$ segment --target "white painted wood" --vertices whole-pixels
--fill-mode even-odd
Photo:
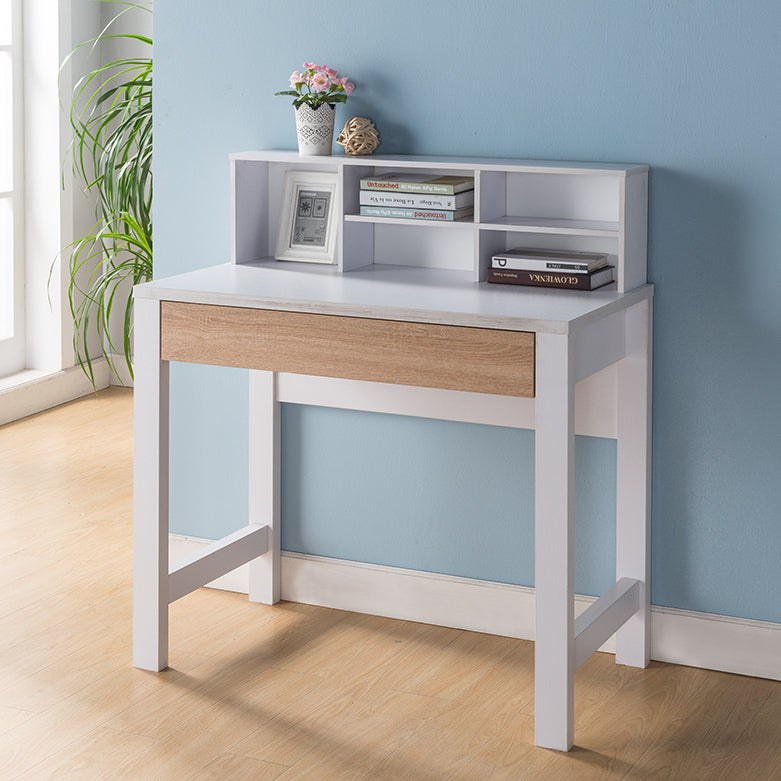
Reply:
[[[534,638],[534,590],[530,588],[417,571],[288,553],[284,553],[282,593],[285,600],[332,607],[350,611],[522,638]]]
[[[399,169],[412,168],[472,168],[489,171],[511,170],[518,173],[538,173],[543,171],[555,174],[566,174],[590,176],[625,176],[649,170],[647,165],[637,164],[571,162],[478,157],[397,155],[371,155],[371,164],[377,169],[386,167]],[[230,158],[240,160],[266,160],[289,164],[301,164],[302,157],[295,151],[274,150],[252,151],[231,153]],[[350,158],[340,152],[331,156],[319,158],[309,157],[305,158],[306,165],[330,167],[334,164],[363,166],[367,164],[366,158]]]
[[[646,667],[650,659],[650,533],[651,475],[651,369],[652,311],[649,301],[635,305],[625,313],[627,327],[627,356],[617,365],[617,515],[616,538],[616,578],[634,578],[641,583],[640,610],[619,632],[617,638],[617,662],[638,667]]]
[[[616,222],[619,218],[619,195],[618,184],[624,177],[591,176],[564,174],[552,175],[546,172],[533,173],[507,173],[507,200],[506,215],[527,218],[552,218],[606,222]]]
[[[389,225],[402,228],[426,228],[430,229],[456,232],[457,234],[474,232],[474,224],[472,220],[462,219],[451,221],[426,220],[411,218],[401,218],[355,214],[345,214],[343,219],[347,222],[364,223],[383,225]]]
[[[640,585],[638,581],[628,578],[622,578],[575,620],[574,630],[575,638],[575,665],[576,669],[610,638],[639,608]]]
[[[474,259],[474,224],[467,222],[438,223],[421,220],[401,220],[389,218],[376,218],[374,230],[374,263],[425,268],[472,271]]]
[[[176,562],[170,570],[168,579],[169,591],[169,604],[200,587],[266,553],[269,549],[269,527],[251,524],[212,543],[205,549]]]
[[[647,280],[647,255],[648,175],[647,171],[638,173],[621,180],[621,211],[619,223],[619,253],[621,260],[619,265],[618,290],[624,292],[645,284]]]
[[[192,556],[205,549],[215,541],[206,539],[184,535],[169,534],[169,568],[179,561],[187,557]],[[206,587],[235,592],[247,595],[249,591],[249,564],[244,564],[205,584]]]
[[[160,360],[160,303],[154,300],[136,299],[134,312],[135,366],[134,411],[134,566],[133,589],[133,665],[143,669],[158,671],[168,666],[168,445],[169,376],[168,363]]]
[[[652,607],[651,658],[655,660],[781,681],[781,624],[661,607]]]
[[[617,437],[616,400],[617,392],[616,365],[612,365],[593,375],[577,383],[575,387],[575,434],[585,436],[591,436],[615,439]]]
[[[282,373],[278,375],[278,401],[354,410],[527,429],[533,429],[535,424],[535,399],[378,383]],[[612,366],[578,383],[575,388],[575,434],[615,439],[617,435],[616,416],[616,367]]]
[[[249,375],[248,474],[249,494],[248,503],[250,524],[268,526],[268,551],[249,563],[249,600],[274,605],[280,598],[280,411],[277,389],[277,376],[272,372],[250,370]]]
[[[360,204],[359,200],[360,186],[360,179],[374,175],[375,167],[370,165],[356,165],[354,166],[341,166],[341,170],[343,187],[342,191],[343,203],[343,211],[344,215],[356,215],[360,213]]]
[[[481,282],[485,282],[488,268],[490,267],[493,255],[505,251],[508,247],[507,233],[503,231],[489,230],[479,230],[475,236],[475,258],[474,281]]]
[[[574,560],[572,545],[573,526],[574,426],[574,382],[572,372],[572,342],[567,335],[538,334],[536,362],[535,507],[535,577],[536,599],[535,690],[535,743],[540,746],[566,751],[572,747],[574,738],[574,626],[573,598]]]
[[[270,253],[269,221],[268,216],[270,211],[269,194],[269,164],[262,161],[231,160],[231,212],[233,229],[231,233],[231,259],[233,263],[244,263],[268,257]]]
[[[372,264],[374,260],[374,224],[368,221],[360,222],[351,222],[345,219],[342,229],[341,271],[350,271]]]
[[[0,425],[28,416],[91,393],[95,391],[80,367],[76,366],[62,371],[50,372],[42,370],[27,370],[0,380]],[[101,389],[109,386],[111,378],[111,374],[104,357],[93,361],[96,388]]]
[[[282,551],[282,599],[371,614],[534,640],[535,618],[534,589],[525,587],[340,560]],[[651,606],[652,659],[667,662],[781,681],[781,624],[662,607]],[[207,586],[248,594],[248,569],[246,564]],[[209,545],[211,541],[171,534],[170,544],[172,561]],[[595,597],[574,594],[574,611],[576,619],[596,601]],[[615,653],[615,636],[598,648],[600,652]],[[437,610],[430,609],[429,600],[436,604]],[[363,592],[369,593],[372,599],[364,599]],[[353,568],[360,568],[361,574],[355,575]]]
[[[619,311],[576,329],[573,334],[573,373],[576,382],[591,376],[624,357],[626,353],[625,334],[625,311]]]
[[[535,637],[535,590],[529,587],[284,551],[281,557],[281,599],[332,608],[524,639],[533,641]],[[213,541],[179,535],[170,535],[171,561],[193,555],[209,546]],[[248,594],[249,586],[248,566],[244,565],[209,583],[208,587]],[[579,615],[597,600],[594,596],[574,595],[575,615]],[[611,638],[598,650],[606,652],[615,652]]]
[[[575,220],[571,219],[534,217],[506,216],[497,218],[484,220],[479,223],[478,228],[497,230],[501,228],[509,234],[516,233],[532,233],[549,234],[553,236],[578,236],[608,238],[617,238],[619,231],[619,221]],[[529,238],[515,237],[514,242],[530,242]]]
[[[534,399],[438,389],[290,374],[278,374],[279,401],[284,402],[436,419],[529,429],[534,427]]]
[[[653,295],[653,286],[647,285],[620,296],[615,290],[571,291],[513,286],[474,284],[472,272],[382,265],[372,265],[342,275],[335,267],[320,264],[271,262],[239,265],[224,264],[136,286],[136,297],[231,306],[342,315],[406,321],[567,334],[571,323],[597,319]]]
[[[645,283],[646,271],[647,195],[647,166],[591,164],[473,158],[402,156],[379,156],[358,160],[336,155],[322,158],[313,163],[290,151],[246,152],[230,156],[233,173],[233,263],[244,263],[268,259],[276,234],[280,201],[274,194],[282,191],[282,179],[288,170],[319,170],[336,172],[343,187],[337,202],[339,229],[346,232],[336,251],[339,273],[373,263],[476,270],[475,280],[482,281],[478,240],[472,251],[457,231],[503,231],[512,245],[607,251],[617,266],[617,289],[622,292]],[[426,224],[429,233],[420,241],[419,221],[361,217],[357,201],[358,185],[361,176],[411,169],[430,175],[467,174],[475,177],[476,200],[474,221]],[[387,232],[353,227],[360,223],[387,227]],[[608,239],[614,243],[609,247],[596,246],[593,242]],[[553,246],[541,240],[554,239]]]
[[[475,214],[475,223],[487,222],[504,218],[506,214],[506,174],[501,171],[484,171],[478,170],[476,174],[475,189],[476,189]]]

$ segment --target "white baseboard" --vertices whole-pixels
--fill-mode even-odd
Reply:
[[[133,380],[123,354],[111,354],[115,373],[109,370],[109,384],[113,386],[128,387],[133,388]],[[100,359],[104,361],[105,359]]]
[[[93,359],[93,369],[96,387],[93,387],[80,367],[76,366],[56,372],[48,372],[37,370],[26,370],[0,380],[0,425],[32,415],[113,385],[123,385],[132,388],[132,381],[123,356],[116,356],[114,361],[119,379],[112,373],[104,357]]]
[[[282,552],[281,599],[352,611],[532,640],[535,633],[535,600],[532,588],[293,553]],[[781,625],[777,624],[652,606],[652,658],[661,661],[752,676],[781,680]],[[211,541],[171,534],[170,543],[170,561],[190,555]],[[215,581],[210,586],[248,594],[248,571],[245,565]],[[592,603],[596,598],[577,595],[575,601],[576,616]],[[612,637],[598,650],[615,652],[614,641]]]
[[[61,371],[44,374],[40,372],[24,372],[19,375],[21,382],[0,391],[0,425],[37,413],[91,393],[94,389],[80,367],[76,366]],[[93,366],[97,388],[101,389],[107,387],[110,383],[109,371],[105,359],[94,361]]]

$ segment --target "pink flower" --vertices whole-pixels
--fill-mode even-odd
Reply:
[[[318,71],[310,78],[310,88],[315,92],[326,92],[331,88],[332,84],[331,80],[326,72],[322,71]]]
[[[286,94],[294,94],[296,103],[305,102],[314,107],[318,107],[324,103],[342,102],[354,91],[354,84],[348,81],[348,77],[340,77],[335,69],[312,62],[304,62],[302,71],[294,70],[289,77],[290,89]],[[285,92],[279,92],[274,94],[285,94]]]

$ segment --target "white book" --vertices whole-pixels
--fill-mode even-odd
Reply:
[[[360,190],[360,205],[375,206],[389,206],[405,208],[421,208],[445,210],[459,210],[474,205],[474,189],[453,195],[440,195]]]
[[[436,210],[424,208],[406,208],[382,206],[360,206],[360,212],[361,216],[442,221],[454,221],[473,216],[473,208],[469,207],[459,210]]]
[[[501,268],[517,270],[540,271],[564,271],[572,273],[589,273],[607,265],[607,255],[603,254],[568,251],[516,248],[492,255],[491,268]]]

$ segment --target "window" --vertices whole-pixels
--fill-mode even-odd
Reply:
[[[16,371],[24,367],[24,307],[23,222],[23,177],[22,130],[23,126],[22,95],[22,35],[21,0],[0,0],[0,376]]]

